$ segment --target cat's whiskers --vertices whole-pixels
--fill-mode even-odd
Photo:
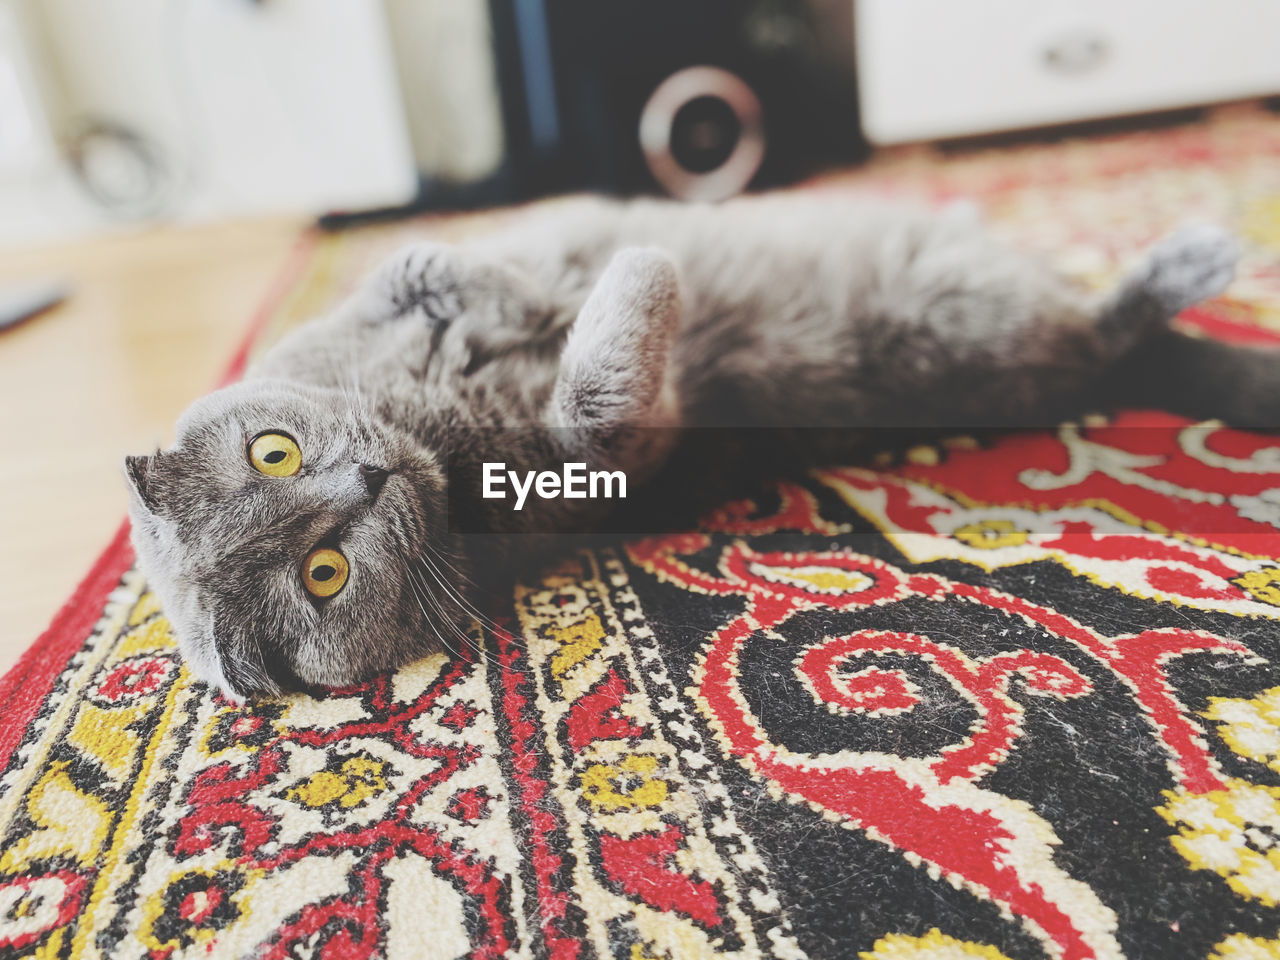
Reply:
[[[409,567],[409,575],[407,579],[416,601],[424,617],[424,624],[428,626],[435,626],[435,621],[442,621],[447,624],[452,622],[451,618],[447,617],[438,601],[427,588],[425,583],[418,580],[413,569]],[[451,654],[457,656],[461,654],[449,646],[446,637],[440,636],[441,642]],[[428,611],[428,605],[434,610],[434,614]]]
[[[426,593],[432,604],[438,611],[444,626],[453,633],[469,647],[475,648],[474,642],[457,623],[456,614],[451,615],[445,611],[444,606],[439,597],[431,591],[424,577],[419,582],[419,586]],[[416,568],[411,568],[415,577],[422,577],[422,569]]]
[[[476,586],[473,582],[459,571],[445,556],[427,545],[422,558],[426,563],[430,564],[442,586],[462,609],[467,614],[492,631],[500,629],[499,625],[484,614],[459,591],[446,582],[444,574],[430,557],[434,552],[435,559],[457,578],[465,580],[472,586]]]
[[[425,603],[429,602],[435,605],[428,591],[424,594],[425,585],[420,586],[411,574],[408,580],[416,602],[423,616],[424,624],[430,625],[434,619],[443,619],[438,612],[435,618],[427,611]],[[450,644],[447,637],[437,632],[442,645],[449,654],[456,658],[461,658],[461,651],[453,648]]]
[[[424,581],[419,585],[419,589],[425,592],[440,612],[439,616],[447,628],[468,648],[472,650],[487,662],[496,662],[490,653],[482,648],[462,627],[458,625],[455,618],[444,611],[438,599],[433,595]],[[461,654],[448,647],[444,636],[440,638],[448,650],[456,656],[461,656]]]
[[[420,569],[430,573],[445,595],[454,600],[459,606],[464,614],[468,614],[478,621],[484,621],[443,579],[439,572],[425,555],[419,559],[425,562]],[[456,619],[452,617],[445,617],[446,621],[450,629],[472,649],[488,661],[493,662],[492,655],[479,644],[457,624]],[[424,580],[422,584],[424,588],[428,586]],[[482,627],[489,625],[481,622]],[[439,600],[435,598],[438,605]]]
[[[450,631],[465,645],[487,659],[492,659],[457,623],[457,612],[447,611],[440,599],[425,580],[424,572],[430,572],[441,588],[441,592],[459,605],[462,613],[481,621],[482,629],[489,624],[480,615],[443,581],[437,570],[429,568],[422,562],[425,558],[407,553],[412,549],[410,540],[406,533],[406,518],[393,509],[390,530],[400,553],[410,587],[427,624],[434,627],[447,651],[457,658],[462,654],[449,645],[445,633]],[[435,611],[434,619],[427,611],[427,605]]]

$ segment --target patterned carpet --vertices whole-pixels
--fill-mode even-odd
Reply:
[[[729,504],[693,532],[575,556],[516,590],[503,629],[473,633],[482,656],[427,660],[354,689],[235,708],[187,677],[166,622],[119,537],[45,636],[0,687],[0,957],[541,957],[568,958],[829,957],[892,960],[1280,957],[1280,465],[1272,438],[1132,412],[1051,432],[913,448],[875,468],[831,468],[754,503]],[[807,189],[976,196],[1002,230],[1101,284],[1141,245],[1189,215],[1233,223],[1249,244],[1241,279],[1225,298],[1186,318],[1217,334],[1273,341],[1280,326],[1280,117],[1236,107],[1200,125],[949,156],[904,149]],[[494,214],[305,239],[255,326],[259,343],[323,307],[407,233],[449,236],[494,225]]]

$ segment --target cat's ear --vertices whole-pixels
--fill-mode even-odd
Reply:
[[[224,695],[240,704],[254,694],[278,695],[284,690],[272,674],[266,652],[255,636],[256,631],[249,629],[250,621],[246,619],[246,611],[252,607],[245,607],[229,615],[214,614],[209,619],[210,634],[216,655],[217,683]],[[285,670],[297,686],[297,680],[286,666]]]
[[[561,356],[550,412],[551,425],[584,431],[593,442],[602,442],[626,427],[656,425],[664,420],[661,409],[670,353],[680,319],[681,305],[677,269],[668,255],[656,248],[627,248],[616,253],[600,277],[571,328]]]
[[[155,455],[126,456],[124,463],[124,471],[134,499],[151,513],[158,513],[159,503],[156,496],[155,467],[160,455],[158,451]]]
[[[222,677],[221,690],[228,698],[241,703],[249,696],[260,693],[277,696],[283,690],[269,673],[261,646],[242,633],[229,638],[223,633],[215,633],[215,648],[218,654],[219,667]]]

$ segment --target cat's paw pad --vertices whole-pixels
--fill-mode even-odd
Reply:
[[[1171,315],[1195,304],[1219,295],[1227,288],[1233,278],[1239,254],[1239,244],[1235,237],[1223,228],[1208,223],[1189,223],[1160,241],[1151,251],[1144,280],[1153,294],[1164,304]]]

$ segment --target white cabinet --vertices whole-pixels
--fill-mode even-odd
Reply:
[[[886,143],[969,135],[1186,106],[1280,92],[1280,0],[913,0],[856,0],[856,48],[863,129],[871,142]]]
[[[57,138],[72,142],[81,129],[103,123],[132,133],[156,161],[146,169],[160,199],[151,205],[169,219],[193,220],[277,212],[308,213],[402,203],[415,195],[417,176],[381,0],[27,0],[22,43],[41,75],[44,119]],[[89,200],[53,149],[46,149],[36,168],[11,176],[16,159],[26,160],[32,138],[14,136],[23,124],[10,123],[0,134],[0,244],[49,240],[135,221],[138,211],[108,210]],[[18,116],[11,72],[10,0],[0,0],[0,122]],[[114,184],[140,178],[137,156],[112,149],[88,151],[85,165]]]

